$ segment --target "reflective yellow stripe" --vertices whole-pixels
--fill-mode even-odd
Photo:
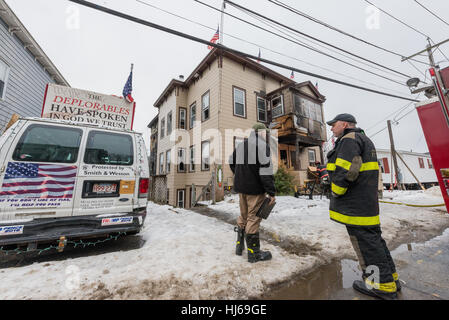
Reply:
[[[254,251],[252,249],[248,248],[246,249],[252,253],[254,253]]]
[[[398,273],[393,273],[392,275],[394,280],[396,281],[400,280],[399,279]]]
[[[379,215],[371,217],[351,216],[344,215],[340,213],[333,211],[330,210],[330,218],[336,221],[346,224],[364,226],[379,225],[380,223]]]
[[[347,189],[348,188],[344,188],[337,185],[333,183],[331,185],[331,190],[338,195],[344,195],[346,193]]]
[[[339,166],[347,170],[349,170],[351,166],[352,163],[343,159],[339,158],[337,158],[335,164],[337,166]]]
[[[395,282],[383,283],[376,283],[367,279],[366,278],[365,283],[375,289],[386,292],[396,292],[397,290],[396,284]]]
[[[335,163],[328,163],[326,167],[327,171],[335,171],[337,165],[349,171],[349,170],[351,166],[351,162],[338,158]],[[367,163],[362,163],[360,170],[360,172],[364,171],[373,170],[379,170],[379,166],[377,162],[365,162]]]
[[[360,169],[360,171],[377,170],[379,170],[379,167],[378,162],[365,162],[367,163],[362,163],[362,165]]]

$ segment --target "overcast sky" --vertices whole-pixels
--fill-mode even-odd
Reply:
[[[209,51],[206,46],[62,0],[5,0],[54,63],[72,87],[110,94],[120,95],[130,71],[130,64],[134,63],[133,93],[137,106],[134,129],[145,133],[148,145],[148,132],[147,125],[158,112],[153,104],[170,81],[180,75],[188,76]],[[224,45],[249,53],[257,55],[260,47],[262,57],[301,69],[378,90],[413,98],[407,87],[346,65],[330,58],[269,34],[225,15],[224,24]],[[414,31],[381,12],[375,12],[365,0],[347,0],[343,1],[327,0],[304,1],[282,0],[287,4],[344,31],[403,55],[411,55],[425,48],[427,42],[425,36]],[[220,21],[220,14],[192,0],[175,0],[171,1],[155,0],[97,0],[92,2],[208,40],[212,37]],[[324,105],[325,120],[329,120],[339,113],[352,113],[358,121],[358,126],[367,130],[368,137],[386,127],[386,116],[408,105],[407,101],[366,92],[295,73],[295,81],[300,82],[308,80],[318,84],[319,90],[327,99]],[[235,2],[315,37],[401,72],[424,80],[426,65],[415,63],[420,72],[399,57],[364,44],[285,10],[265,0],[235,0]],[[370,0],[376,5],[438,42],[449,38],[449,27],[427,12],[413,0],[388,1],[384,0]],[[393,127],[396,149],[428,152],[428,150],[413,103],[402,112],[396,115],[396,119],[412,111]],[[406,77],[387,71],[373,69],[311,43],[307,39],[297,38],[332,55],[405,84]],[[448,22],[449,1],[433,0],[418,0]],[[384,130],[372,138],[377,148],[389,148],[388,130]],[[211,29],[180,19],[141,3],[145,2],[210,27]],[[263,24],[227,4],[226,11],[259,25]],[[440,51],[435,51],[435,59],[442,68],[449,65]],[[221,0],[202,0],[216,7],[221,7]],[[291,71],[265,65],[289,77]],[[440,48],[449,57],[449,42]],[[427,57],[420,57],[422,61],[428,62]],[[243,39],[247,42],[233,38],[229,35]]]

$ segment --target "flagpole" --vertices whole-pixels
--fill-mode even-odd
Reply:
[[[222,44],[223,44],[223,40],[224,24],[224,14],[225,6],[225,2],[224,0],[222,4],[221,17],[221,21],[220,32],[219,43]]]
[[[131,71],[132,73],[133,69],[134,64],[132,62],[131,64]]]

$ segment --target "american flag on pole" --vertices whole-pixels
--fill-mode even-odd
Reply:
[[[13,162],[9,162],[5,174],[0,193],[0,199],[7,198],[72,198],[77,171],[77,167],[75,166],[44,164]]]
[[[217,30],[210,41],[210,42],[215,43],[216,43],[216,42],[219,38],[219,27],[217,27]],[[209,51],[210,50],[214,48],[215,47],[209,46],[208,47]]]
[[[258,60],[257,58],[257,63],[260,63],[261,53],[260,49],[259,47]]]
[[[294,79],[294,74],[293,69],[291,72],[290,79]]]
[[[124,87],[123,92],[123,97],[130,103],[134,101],[133,97],[131,96],[132,88],[132,73],[133,65],[131,65],[131,71],[127,81]]]

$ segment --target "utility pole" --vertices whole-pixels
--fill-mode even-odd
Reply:
[[[389,134],[391,149],[391,153],[393,161],[395,173],[395,177],[398,185],[398,189],[401,190],[403,190],[402,185],[399,180],[399,174],[397,161],[396,154],[391,126],[391,120],[388,120],[387,123]]]

